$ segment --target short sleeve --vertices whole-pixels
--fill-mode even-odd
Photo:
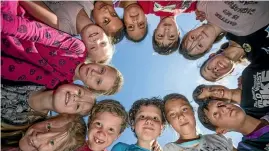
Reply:
[[[202,142],[200,143],[201,147],[200,149],[211,148],[213,150],[230,151],[234,150],[233,149],[233,144],[231,139],[229,138],[227,139],[224,135],[210,134],[208,135],[204,135],[202,139]]]

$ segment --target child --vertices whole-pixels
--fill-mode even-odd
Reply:
[[[238,145],[237,149],[240,151],[242,150],[257,151],[261,151],[268,150],[269,130],[269,125],[268,121],[261,119],[257,119],[250,116],[245,113],[244,110],[237,105],[230,103],[225,102],[216,100],[213,100],[208,103],[203,105],[204,106],[199,106],[198,111],[198,116],[201,123],[207,128],[213,131],[215,131],[219,134],[224,134],[230,131],[234,131],[243,134],[242,141]],[[269,114],[267,113],[264,118],[268,120]]]
[[[166,144],[164,148],[164,151],[190,150],[194,151],[207,150],[232,151],[233,147],[232,143],[230,139],[226,139],[225,136],[216,134],[198,135],[196,129],[196,123],[193,108],[190,104],[186,97],[180,94],[174,93],[165,96],[164,98],[165,108],[164,112],[166,118],[169,123],[180,136],[177,141]]]
[[[112,151],[146,151],[153,150],[152,146],[155,140],[159,137],[162,132],[164,128],[165,123],[165,119],[162,110],[163,112],[163,102],[162,100],[155,97],[148,99],[141,99],[133,103],[133,104],[129,112],[129,120],[132,130],[137,138],[137,143],[135,144],[130,145],[123,143],[117,143],[114,147],[113,145]]]
[[[118,101],[112,100],[108,99],[110,100],[103,100],[97,103],[93,108],[90,117],[89,115],[88,128],[88,142],[87,140],[89,151],[103,151],[115,141],[125,129],[127,127],[128,121],[128,117],[127,113],[124,108]],[[85,146],[83,151],[88,150],[88,149],[85,150]]]
[[[119,42],[123,39],[124,35],[124,27],[123,23],[119,17],[118,16],[114,8],[113,7],[112,2],[100,1],[96,1],[94,4],[94,8],[92,12],[92,16],[96,24],[100,26],[105,32],[108,36],[111,36],[113,40],[112,40],[115,44]]]
[[[1,18],[2,24],[2,37],[3,45],[1,45],[2,51],[4,55],[1,58],[2,64],[2,78],[21,81],[29,81],[44,85],[48,88],[55,88],[60,83],[72,82],[73,80],[80,79],[90,88],[105,94],[111,94],[117,92],[121,86],[122,80],[121,73],[114,68],[109,66],[105,66],[97,64],[84,64],[87,55],[84,44],[80,40],[73,38],[66,34],[58,31],[39,22],[28,18],[29,17],[22,17],[20,11],[14,13],[13,15],[11,10],[16,10],[17,2],[12,2],[6,1],[1,4],[2,12]],[[80,73],[82,69],[84,73]],[[91,71],[89,75],[87,71]]]
[[[180,33],[178,32],[178,28],[176,23],[175,16],[181,13],[185,13],[194,11],[196,8],[196,2],[188,1],[138,1],[138,3],[142,8],[145,14],[155,14],[156,16],[160,16],[160,21],[157,27],[154,31],[154,33],[152,39],[153,47],[155,51],[159,54],[164,55],[168,55],[176,51],[180,43]]]
[[[186,59],[197,59],[201,57],[210,50],[214,42],[216,42],[224,36],[226,32],[230,33],[234,35],[244,37],[254,33],[268,25],[269,22],[267,18],[269,18],[269,14],[268,10],[269,4],[268,2],[243,2],[235,1],[237,2],[219,1],[202,1],[197,3],[197,10],[205,13],[208,23],[201,26],[187,33],[184,37],[182,43],[180,51]],[[262,39],[260,36],[256,35],[254,39],[256,43],[260,43],[267,44],[261,41],[257,42],[257,39]]]
[[[83,144],[86,136],[86,125],[82,117],[75,115],[61,114],[41,122],[37,123],[33,125],[29,128],[28,127],[21,129],[20,126],[19,130],[13,133],[4,133],[3,131],[13,130],[14,132],[14,127],[1,127],[1,145],[2,149],[8,145],[12,145],[18,147],[19,145],[20,150],[25,151],[41,150],[58,151],[71,150],[75,150]],[[16,136],[19,140],[20,138],[19,142],[15,142],[17,140],[13,140]],[[25,134],[24,129],[27,129],[26,133]],[[14,143],[19,143],[15,145]]]

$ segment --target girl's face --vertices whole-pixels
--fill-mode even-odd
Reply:
[[[152,141],[156,139],[160,136],[161,133],[163,128],[162,119],[162,114],[160,109],[155,106],[151,105],[147,106],[141,106],[139,110],[136,115],[134,125],[131,127],[134,129],[138,139],[140,140],[147,141]]]
[[[70,120],[71,122],[72,116],[57,116],[59,117],[54,118],[41,122],[35,124],[28,129],[26,133],[19,142],[19,146],[22,151],[53,151],[57,149],[60,146],[67,141],[68,137],[67,130],[69,125],[68,124]]]
[[[234,65],[232,61],[227,58],[227,57],[223,55],[223,52],[222,54],[218,54],[209,59],[201,69],[201,73],[206,80],[211,81],[213,82],[218,80],[227,75],[234,67]]]
[[[110,58],[111,58],[112,52],[112,45],[110,42],[108,37],[105,33],[103,29],[98,26],[93,24],[88,26],[82,30],[81,35],[83,41],[88,51],[88,56],[92,62],[101,63],[103,63]]]
[[[201,54],[210,49],[214,42],[217,37],[216,36],[216,32],[215,34],[214,28],[209,25],[203,25],[201,26],[188,32],[184,41],[183,42],[183,46],[188,50],[188,54],[193,55],[193,56],[196,55]]]
[[[196,132],[196,124],[195,120],[194,113],[189,104],[183,100],[179,99],[175,99],[171,100],[168,100],[165,105],[165,115],[169,123],[171,124],[175,131],[181,135],[186,135],[191,134],[194,132]]]
[[[116,79],[117,75],[116,71],[112,68],[106,65],[103,65],[94,63],[91,63],[87,64],[83,64],[79,69],[79,76],[84,84],[91,88],[91,89],[98,90],[103,90],[107,91],[112,88]]]
[[[232,94],[230,90],[230,89],[227,88],[221,85],[209,85],[211,86],[206,86],[203,88],[202,89],[200,95],[199,94],[198,99],[206,100],[209,99],[223,99],[230,100],[232,96]]]
[[[60,86],[54,91],[53,98],[53,106],[56,112],[60,113],[75,114],[85,115],[85,114],[89,113],[95,102],[95,95],[88,89],[84,87],[73,84],[65,84]]]

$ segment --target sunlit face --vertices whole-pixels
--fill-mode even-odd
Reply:
[[[138,40],[142,38],[146,33],[147,19],[144,13],[144,12],[141,7],[137,4],[130,4],[124,11],[124,21],[126,28],[127,34],[133,39]]]
[[[69,115],[67,116],[59,116],[55,118],[49,119],[45,121],[37,123],[32,126],[28,129],[26,133],[19,142],[19,146],[22,151],[56,151],[56,149],[64,143],[66,143],[67,140],[69,136],[67,132],[67,130],[69,126],[68,124],[73,118],[73,117]]]
[[[154,37],[157,43],[158,43],[165,46],[171,45],[177,41],[179,37],[179,34],[177,26],[175,20],[171,17],[167,17],[163,19],[162,19],[158,25],[155,31],[155,37]]]
[[[189,104],[183,100],[179,99],[172,99],[174,100],[170,100],[165,103],[165,115],[168,121],[172,126],[175,130],[175,131],[181,135],[186,135],[191,134],[194,132],[196,132],[196,124],[195,120],[194,113],[191,108]]]
[[[114,8],[110,5],[100,1],[97,1],[95,4],[93,11],[93,17],[96,23],[97,24],[104,29],[104,30],[108,35],[112,35],[112,33],[116,33],[117,31],[123,27],[123,24],[121,20],[118,16]]]
[[[88,139],[89,137],[88,144],[90,149],[94,150],[99,151],[103,150],[109,146],[119,137],[121,128],[122,120],[123,119],[119,117],[112,113],[108,112],[101,112],[96,115],[96,117],[90,124],[88,132]]]
[[[209,59],[206,64],[202,67],[201,72],[201,73],[205,78],[205,79],[209,81],[213,81],[213,82],[218,80],[227,75],[234,67],[234,65],[232,61],[227,58],[227,57],[222,54],[218,54]]]
[[[188,54],[192,55],[196,55],[204,53],[206,51],[211,48],[214,42],[217,37],[214,28],[208,25],[203,25],[201,26],[188,32],[183,43],[183,47],[187,49],[188,50]]]
[[[156,139],[159,137],[163,128],[162,121],[162,114],[160,109],[155,106],[151,105],[147,106],[141,106],[135,117],[135,119],[134,126],[132,126],[134,129],[138,139],[144,141],[152,141]]]
[[[90,57],[91,62],[97,62],[95,63],[105,62],[108,58],[112,57],[109,55],[112,55],[112,45],[109,41],[109,39],[107,35],[105,33],[103,29],[98,26],[93,24],[86,27],[82,29],[81,36],[83,41],[87,49],[88,55],[89,59]]]
[[[198,97],[196,98],[204,100],[211,99],[209,100],[214,99],[221,99],[230,100],[232,96],[232,92],[228,88],[221,85],[209,85],[211,86],[206,86],[200,91],[202,91]]]
[[[246,115],[244,111],[237,105],[230,103],[214,100],[216,101],[211,101],[208,105],[208,110],[205,110],[205,113],[210,122],[218,128],[233,129],[237,129],[241,126],[244,121],[246,117]]]
[[[91,109],[94,104],[95,100],[95,95],[88,89],[84,87],[72,84],[65,84],[60,86],[54,91],[53,96],[53,106],[56,112],[60,113],[75,114],[79,114],[84,115],[90,112]]]
[[[107,91],[111,89],[113,86],[116,79],[117,75],[116,71],[112,68],[106,65],[97,64],[93,63],[88,63],[90,64],[83,64],[79,69],[79,76],[84,84],[95,90],[103,90]]]

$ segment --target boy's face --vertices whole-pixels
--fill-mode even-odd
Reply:
[[[163,19],[162,19],[158,25],[155,31],[155,37],[154,37],[157,43],[165,46],[170,45],[178,40],[179,36],[179,34],[177,26],[175,20],[171,17],[167,17]]]
[[[238,106],[234,104],[221,101],[213,100],[215,101],[211,101],[208,105],[208,110],[204,109],[205,113],[205,114],[212,124],[216,126],[217,128],[217,132],[222,129],[231,130],[240,128],[245,119],[246,115],[244,111]]]
[[[88,133],[88,144],[90,149],[95,150],[103,150],[109,146],[119,137],[121,128],[122,120],[123,119],[119,117],[112,113],[108,112],[102,112],[97,114],[94,120],[90,122]]]
[[[192,55],[196,55],[201,54],[208,50],[213,44],[217,36],[214,30],[214,28],[208,25],[203,25],[199,27],[188,32],[185,39],[183,43],[184,49],[185,47],[188,51],[188,54]]]
[[[198,95],[198,99],[206,100],[209,99],[221,99],[230,100],[232,96],[232,92],[228,88],[221,85],[212,85],[208,86],[205,86],[205,87],[201,89],[201,92],[199,96]]]
[[[138,40],[142,38],[146,33],[146,29],[147,23],[146,17],[141,7],[137,4],[131,4],[131,5],[127,7],[124,11],[124,21],[126,28],[127,34],[133,39]]]
[[[104,29],[105,32],[109,35],[113,34],[111,33],[115,33],[124,26],[121,20],[118,16],[114,8],[110,5],[100,1],[97,1],[95,4],[93,11],[93,17],[96,23],[97,24]]]
[[[165,104],[165,115],[168,121],[176,131],[178,133],[181,135],[186,135],[191,134],[194,132],[196,132],[196,124],[193,110],[187,102],[181,99],[171,99],[173,100],[168,100]]]
[[[134,126],[131,127],[134,129],[138,139],[141,140],[146,141],[150,141],[154,140],[160,135],[163,128],[162,121],[162,114],[160,109],[155,106],[151,105],[147,106],[141,106],[135,117],[135,121]]]

